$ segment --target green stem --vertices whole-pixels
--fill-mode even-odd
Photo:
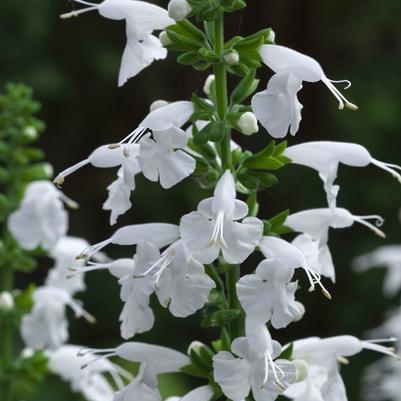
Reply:
[[[13,360],[13,328],[12,321],[6,317],[2,321],[0,326],[0,362],[1,368],[6,370],[11,367]],[[13,270],[5,266],[0,266],[0,287],[1,291],[12,292],[14,282]],[[10,380],[6,378],[5,380],[0,381],[0,399],[6,401],[12,401],[12,384]]]
[[[228,106],[227,83],[227,73],[223,58],[224,50],[224,12],[215,21],[214,25],[215,37],[215,51],[218,56],[220,56],[220,61],[214,65],[214,69],[216,90],[216,101],[217,113],[220,121],[225,122],[227,115]],[[232,169],[232,161],[230,145],[231,141],[231,132],[228,130],[220,145],[221,153],[222,165],[224,169]]]
[[[226,275],[226,283],[227,299],[229,308],[232,309],[241,310],[241,308],[237,294],[236,289],[236,284],[240,278],[240,265],[233,265],[228,268]],[[234,339],[243,335],[243,318],[238,318],[233,321],[230,326],[230,330],[231,338]]]

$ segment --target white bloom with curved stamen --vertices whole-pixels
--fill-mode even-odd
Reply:
[[[166,189],[170,188],[193,173],[195,169],[196,163],[195,159],[182,150],[186,147],[187,141],[187,137],[184,131],[180,128],[172,127],[171,129],[160,131],[153,130],[153,137],[148,134],[140,140],[140,150],[138,160],[143,173],[145,177],[152,181],[160,181],[161,186]]]
[[[255,401],[274,401],[281,392],[282,394],[286,387],[295,381],[296,377],[296,371],[295,367],[291,362],[284,360],[279,360],[267,359],[267,354],[256,352],[252,347],[247,337],[239,337],[233,341],[231,347],[232,353],[225,351],[221,351],[213,358],[214,376],[214,380],[218,383],[226,397],[234,401],[241,401],[245,399],[251,391]]]
[[[66,234],[68,227],[68,215],[64,208],[63,203],[64,201],[68,206],[76,208],[77,204],[67,197],[49,181],[34,181],[28,185],[23,198],[17,210],[10,214],[8,221],[8,228],[13,236],[18,242],[23,249],[32,250],[39,246],[49,250],[54,247],[58,240]]]
[[[120,375],[128,379],[132,379],[132,375],[120,367],[107,360],[99,360],[91,363],[95,358],[90,355],[77,356],[82,347],[75,345],[64,345],[55,350],[47,350],[46,353],[49,359],[49,370],[54,374],[58,375],[65,381],[70,383],[71,389],[76,392],[80,392],[89,401],[112,401],[114,396],[114,392],[113,388],[104,375],[109,374],[119,388],[123,386]],[[86,364],[88,367],[83,369]]]
[[[292,163],[309,167],[315,169],[318,173],[324,184],[324,188],[326,192],[329,207],[334,209],[336,205],[336,198],[339,190],[339,186],[334,184],[337,174],[339,163],[354,167],[364,167],[372,164],[391,173],[401,183],[401,176],[395,169],[401,170],[400,166],[379,161],[373,158],[370,154],[363,146],[352,143],[325,141],[317,141],[315,142],[308,142],[288,147],[284,152],[283,155],[291,159]]]
[[[77,318],[82,317],[92,323],[95,321],[94,317],[84,310],[79,302],[71,297],[70,293],[61,288],[45,286],[36,288],[33,297],[33,306],[31,312],[23,316],[20,329],[22,338],[27,346],[34,349],[46,348],[55,349],[67,341],[68,337],[68,322],[66,316],[66,306],[70,307]]]
[[[156,5],[144,1],[130,0],[105,0],[100,3],[92,3],[82,0],[74,0],[75,2],[86,5],[89,7],[67,13],[61,15],[61,18],[67,18],[77,16],[88,11],[97,10],[103,17],[115,20],[126,20],[126,29],[127,43],[122,58],[119,75],[118,84],[120,86],[124,85],[127,80],[136,75],[145,68],[150,65],[153,61],[166,58],[167,52],[156,36],[152,35],[153,31],[158,30],[163,30],[168,26],[174,24],[174,20],[169,18],[166,10]]]
[[[254,217],[246,217],[248,213],[248,206],[243,202],[236,199],[235,183],[232,174],[227,170],[217,183],[213,197],[201,201],[198,206],[198,210],[182,217],[180,225],[181,237],[194,257],[202,263],[207,264],[216,260],[221,252],[226,262],[230,264],[242,263],[253,251],[262,237],[263,225],[260,220]],[[241,223],[237,221],[243,219]]]
[[[384,292],[389,296],[396,295],[401,287],[401,245],[387,245],[378,248],[367,254],[358,257],[354,259],[353,264],[356,271],[365,271],[370,268],[375,267],[382,267],[386,269],[386,273],[384,281]]]
[[[346,107],[352,110],[357,110],[357,106],[349,102],[334,85],[334,83],[347,83],[347,88],[351,85],[349,81],[335,81],[328,79],[319,63],[312,58],[289,48],[277,45],[266,44],[261,46],[259,50],[260,55],[264,63],[276,73],[270,80],[266,91],[255,94],[252,100],[252,108],[261,123],[273,137],[280,138],[286,136],[289,128],[291,134],[295,135],[299,127],[302,106],[297,99],[297,93],[302,87],[302,81],[313,82],[322,81],[339,102],[339,109]]]
[[[302,268],[305,272],[308,278],[310,285],[309,291],[313,291],[316,284],[320,286],[322,292],[327,298],[331,299],[330,295],[321,282],[319,274],[310,268],[302,251],[292,244],[280,238],[269,236],[266,237],[263,237],[258,247],[268,261],[269,259],[275,260],[280,265],[282,269],[287,269],[288,271],[286,277],[292,277],[296,268]]]
[[[167,307],[174,316],[183,318],[191,315],[203,307],[206,303],[211,289],[216,287],[214,281],[205,273],[203,265],[191,256],[184,242],[181,240],[176,243],[166,250],[166,254],[172,254],[172,260],[164,269],[157,272],[155,286],[157,295],[162,306]]]
[[[324,339],[313,337],[293,342],[293,349],[292,358],[298,360],[306,362],[308,367],[308,373],[303,381],[292,384],[284,393],[285,396],[294,400],[299,401],[309,400],[312,401],[347,400],[344,384],[340,375],[339,368],[339,362],[341,359],[355,355],[365,349],[374,351],[396,357],[392,350],[379,344],[383,340],[373,341],[363,341],[351,336],[338,336]],[[393,338],[387,341],[393,341]]]
[[[262,261],[256,269],[255,274],[244,275],[237,283],[236,287],[239,300],[246,314],[247,319],[251,319],[265,324],[270,320],[273,327],[277,329],[286,327],[291,321],[299,320],[299,316],[304,312],[303,307],[296,302],[294,294],[297,288],[297,282],[290,282],[293,276],[293,271],[282,266],[278,260],[272,259]]]

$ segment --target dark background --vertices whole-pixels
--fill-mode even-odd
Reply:
[[[122,139],[147,113],[150,102],[157,99],[177,100],[188,99],[194,90],[200,94],[206,74],[176,65],[174,54],[170,54],[168,60],[156,63],[119,89],[116,84],[120,60],[125,43],[125,27],[123,22],[107,20],[92,12],[75,19],[60,21],[58,14],[72,10],[68,0],[2,0],[0,7],[0,84],[10,81],[28,83],[44,106],[39,116],[47,123],[47,129],[40,142],[56,172],[86,157],[96,146]],[[353,86],[345,95],[360,107],[358,112],[338,111],[336,101],[323,84],[305,84],[299,98],[304,106],[302,127],[295,138],[288,138],[292,144],[302,141],[321,139],[357,142],[367,147],[376,159],[400,164],[400,98],[401,4],[399,0],[310,1],[271,0],[248,0],[249,8],[227,18],[227,35],[246,35],[270,26],[277,32],[276,41],[312,56],[322,64],[330,79],[351,79]],[[337,284],[329,287],[334,301],[326,301],[319,293],[309,294],[304,290],[297,295],[306,305],[307,312],[303,320],[273,334],[282,343],[305,336],[351,334],[362,337],[366,330],[379,324],[386,309],[398,299],[384,300],[381,289],[382,272],[375,270],[359,276],[351,271],[351,258],[385,243],[399,243],[401,239],[398,213],[401,188],[390,175],[373,167],[358,169],[341,166],[338,180],[341,186],[338,204],[356,214],[381,214],[386,220],[387,241],[383,241],[361,226],[330,232],[330,243],[338,275]],[[121,306],[116,281],[104,271],[87,276],[88,291],[82,295],[87,309],[99,318],[94,327],[80,321],[71,323],[71,343],[111,347],[120,343],[118,317]],[[81,204],[81,210],[72,213],[70,234],[85,237],[93,244],[107,237],[115,230],[108,225],[108,214],[100,209],[106,195],[105,187],[114,179],[115,172],[87,167],[66,180],[64,191]],[[183,214],[193,210],[206,193],[198,190],[194,181],[188,179],[168,191],[138,176],[133,208],[118,221],[118,225],[155,221],[174,222]],[[263,216],[268,217],[286,208],[296,211],[326,205],[321,183],[316,173],[305,168],[290,166],[279,172],[280,184],[263,194],[261,202]],[[184,351],[192,339],[210,340],[216,333],[199,331],[199,317],[182,320],[172,319],[168,312],[158,309],[157,322],[153,330],[137,339],[175,347]],[[359,401],[361,368],[375,358],[367,353],[352,359],[352,366],[343,368],[350,401]],[[55,379],[49,380],[47,386],[31,400],[80,400],[79,395],[70,395],[66,385]],[[180,376],[161,378],[162,394],[182,394],[190,384]],[[259,149],[271,139],[264,131],[248,139],[234,133],[234,139],[246,148]],[[132,248],[109,249],[112,257],[133,254]],[[264,86],[271,74],[266,67],[258,73]],[[40,283],[46,273],[45,267],[36,272],[35,280]],[[24,285],[28,279],[20,276],[20,286]],[[158,1],[159,5],[167,5],[168,1]]]

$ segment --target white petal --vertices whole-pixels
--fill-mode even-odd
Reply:
[[[179,372],[181,368],[189,364],[190,360],[186,355],[168,348],[159,346],[136,342],[126,342],[116,348],[117,355],[122,358],[132,362],[146,362],[150,364],[155,368],[157,373],[168,373]]]
[[[243,263],[246,258],[252,253],[260,241],[263,233],[263,223],[258,219],[254,217],[248,217],[243,220],[242,223],[234,222],[227,222],[224,226],[224,238],[228,246],[227,248],[223,247],[222,250],[223,256],[226,262],[230,264],[238,264]]]
[[[301,81],[292,74],[287,71],[282,73],[276,74],[270,79],[266,90],[255,94],[252,99],[252,108],[259,121],[274,138],[282,138],[286,136],[289,130],[293,136],[298,131],[301,118],[301,113],[302,107],[297,98],[297,92],[302,88]]]
[[[312,58],[287,47],[276,45],[264,45],[260,47],[259,52],[264,63],[276,73],[286,70],[297,76],[297,78],[303,81],[316,82],[324,78],[325,75],[319,63]]]
[[[184,396],[178,401],[209,401],[213,398],[214,392],[212,387],[207,385],[208,386],[203,386],[191,391]]]
[[[115,167],[121,165],[124,156],[123,155],[124,147],[122,146],[115,147],[110,145],[103,145],[94,150],[88,159],[91,164],[95,167],[100,168],[108,168]]]
[[[251,368],[248,362],[243,359],[235,358],[231,353],[223,351],[214,356],[213,360],[214,374],[214,379],[220,386],[225,396],[234,401],[242,401],[247,397],[250,391],[250,382]]]
[[[214,213],[223,210],[227,216],[232,216],[234,209],[234,203],[236,196],[235,184],[234,179],[230,171],[226,170],[222,177],[221,177],[217,183],[214,191],[214,195],[212,205],[212,209]]]

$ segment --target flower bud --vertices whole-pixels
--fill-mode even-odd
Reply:
[[[165,100],[160,99],[155,101],[150,105],[150,112],[154,111],[158,109],[167,105],[169,103]]]
[[[22,358],[27,359],[31,358],[34,354],[34,350],[31,348],[27,348],[29,347],[25,348],[24,348],[21,353]]]
[[[37,138],[38,137],[38,133],[35,127],[31,126],[26,126],[23,132],[23,135],[28,139],[33,140]]]
[[[173,43],[168,34],[166,31],[161,31],[159,35],[159,39],[162,45],[163,46],[167,46]]]
[[[274,31],[272,30],[271,29],[267,38],[267,42],[272,43],[270,44],[274,44],[275,42],[275,37],[276,35]]]
[[[232,65],[237,65],[239,61],[239,54],[236,50],[232,50],[224,55],[224,61],[229,65],[234,66]]]
[[[258,121],[254,113],[250,112],[246,112],[242,114],[237,123],[240,130],[243,134],[248,136],[258,132],[259,131],[258,122]]]
[[[206,95],[210,95],[210,89],[211,85],[215,79],[215,75],[213,74],[212,74],[208,76],[203,87],[203,90]]]
[[[301,320],[303,316],[305,313],[305,308],[303,304],[297,301],[296,300],[296,304],[298,308],[298,312],[297,316],[294,317],[293,321],[295,322]]]
[[[0,293],[0,310],[8,312],[14,308],[14,299],[11,293],[6,291]]]
[[[298,359],[296,359],[291,362],[295,365],[296,371],[296,382],[298,382],[304,380],[308,375],[308,365],[304,360]]]
[[[192,9],[191,5],[186,1],[188,0],[170,0],[169,4],[168,5],[168,16],[176,21],[180,21],[184,19],[189,15],[192,10]]]

